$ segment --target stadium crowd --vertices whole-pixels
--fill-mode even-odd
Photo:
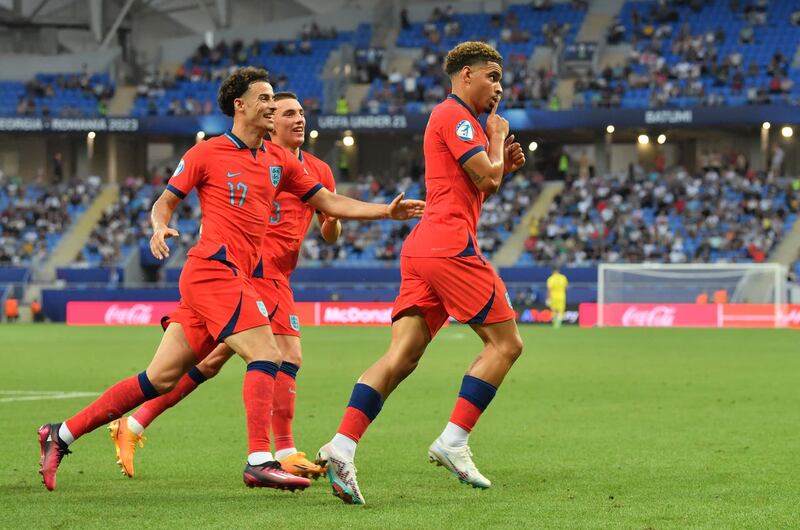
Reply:
[[[534,68],[530,63],[534,42],[533,31],[520,24],[519,10],[510,8],[503,12],[489,15],[486,24],[468,34],[462,27],[462,22],[452,6],[442,9],[436,6],[420,29],[425,40],[420,44],[421,51],[407,75],[397,70],[386,71],[375,67],[364,69],[358,81],[373,83],[360,111],[371,114],[400,112],[405,109],[417,112],[429,112],[446,94],[445,87],[450,85],[442,69],[443,59],[451,43],[448,39],[469,39],[485,41],[504,51],[504,98],[501,104],[505,108],[545,108],[560,111],[561,103],[555,91],[557,76],[551,68]],[[544,20],[537,29],[544,40],[540,45],[559,48],[573,28],[570,23],[546,16],[553,6],[546,2],[540,6],[533,2],[527,9],[542,16]],[[409,31],[412,27],[404,10],[401,14],[401,27]],[[573,10],[586,11],[586,2],[575,1],[570,5]],[[382,56],[375,54],[376,61]]]
[[[707,158],[709,165],[695,173],[678,168],[661,172],[646,172],[633,167],[627,174],[568,178],[564,190],[555,200],[548,215],[532,228],[525,248],[538,262],[582,265],[599,262],[763,262],[795,218],[800,206],[800,179],[788,180],[736,166],[737,155],[729,162],[713,154]]]
[[[248,44],[239,39],[229,43],[223,39],[213,47],[202,43],[190,58],[173,73],[158,71],[148,72],[137,86],[137,97],[144,102],[145,114],[153,116],[163,114],[159,106],[164,96],[169,98],[166,114],[177,116],[206,115],[218,112],[213,95],[219,82],[242,65],[259,65],[264,57],[299,57],[313,55],[315,41],[337,39],[338,33],[335,28],[322,28],[314,22],[303,26],[296,40],[264,41],[255,40]],[[267,65],[262,66],[269,71],[274,91],[290,90],[288,74]],[[212,84],[213,91],[194,96],[177,90],[187,83]],[[301,101],[308,112],[317,112],[320,108],[319,96],[308,96]]]
[[[663,107],[671,104],[715,106],[729,104],[759,104],[796,101],[795,84],[797,72],[789,66],[800,38],[785,5],[769,5],[767,1],[747,2],[730,1],[724,10],[714,2],[696,0],[691,2],[655,2],[651,3],[629,2],[610,29],[607,39],[609,44],[629,44],[631,48],[626,64],[606,67],[583,75],[575,84],[574,107]],[[770,9],[775,16],[769,19]]]
[[[24,92],[18,96],[16,113],[21,116],[35,116],[69,118],[105,116],[108,110],[108,102],[114,94],[115,87],[106,74],[91,75],[85,72],[79,73],[39,74],[24,85]]]
[[[82,179],[73,179],[55,184],[45,185],[43,179],[31,184],[26,185],[14,178],[9,178],[0,173],[0,241],[0,265],[24,265],[41,264],[49,252],[53,249],[76,216],[88,207],[101,190],[101,178],[94,176]]]
[[[344,221],[341,241],[335,245],[328,245],[322,239],[317,229],[304,241],[301,257],[312,264],[333,265],[338,261],[346,263],[357,261],[364,265],[380,262],[393,266],[397,265],[403,241],[413,228],[414,223],[396,223]],[[499,193],[489,197],[484,204],[477,234],[477,243],[484,255],[490,258],[500,247],[538,194],[544,178],[537,172],[522,172],[504,182]],[[403,190],[408,198],[424,198],[424,187],[412,177],[393,179],[377,178],[373,175],[363,175],[356,178],[357,185],[351,192],[355,198],[380,202],[388,202]]]

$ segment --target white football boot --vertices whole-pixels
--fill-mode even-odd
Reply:
[[[327,476],[329,480],[333,491],[333,495],[339,498],[345,503],[350,504],[365,505],[365,500],[360,491],[356,478],[356,468],[352,460],[349,460],[339,454],[331,442],[321,447],[317,453],[316,464],[323,467],[327,464]]]
[[[468,445],[460,447],[450,447],[443,445],[438,438],[432,444],[429,449],[428,454],[429,462],[434,463],[438,466],[443,466],[459,479],[460,482],[471,485],[475,488],[485,489],[491,487],[491,481],[482,475],[476,467],[472,459],[472,453]]]

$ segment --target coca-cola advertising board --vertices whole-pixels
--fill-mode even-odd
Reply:
[[[137,302],[73,301],[67,303],[67,323],[73,325],[158,325],[162,316],[169,314],[176,308],[178,302],[153,302],[145,301]],[[392,304],[379,302],[298,302],[296,306],[297,314],[301,325],[391,325]]]
[[[778,306],[767,304],[634,304],[612,303],[603,305],[602,325],[612,327],[693,327],[716,328],[772,328],[779,327],[800,328],[800,305],[793,304]],[[581,304],[579,308],[579,322],[581,327],[591,327],[599,325],[600,319],[598,304]]]
[[[96,301],[72,301],[67,303],[66,322],[71,325],[151,325],[160,324],[161,317],[174,311],[177,306],[177,302],[168,302],[146,301],[137,302],[123,301],[118,302]]]

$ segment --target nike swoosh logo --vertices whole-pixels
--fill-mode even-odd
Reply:
[[[271,313],[268,314],[268,317],[269,321],[272,321],[277,311],[279,304],[280,303],[276,303],[276,305],[274,309]]]
[[[232,172],[227,172],[226,175],[227,178],[231,178],[241,174],[241,172],[231,173]]]

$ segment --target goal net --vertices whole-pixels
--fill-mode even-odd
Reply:
[[[747,307],[760,308],[757,312],[764,319],[773,318],[775,326],[779,325],[781,311],[787,301],[786,270],[781,264],[767,263],[763,264],[600,264],[598,271],[598,295],[597,322],[598,326],[611,325],[673,325],[678,309],[689,316],[690,311],[683,305],[692,304],[700,327],[703,319],[699,314],[717,315],[717,325],[723,327],[724,309],[729,308],[730,320],[737,320],[733,314]],[[669,324],[659,324],[659,319],[665,312],[673,315]],[[627,321],[619,323],[619,315],[625,316]],[[694,325],[690,322],[675,325]]]

